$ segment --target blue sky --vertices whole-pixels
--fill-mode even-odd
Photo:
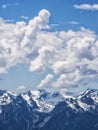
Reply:
[[[98,31],[98,0],[72,0],[68,1],[62,0],[28,0],[30,1],[24,0],[0,0],[0,27],[1,25],[0,32],[0,36],[1,34],[0,41],[0,49],[1,53],[0,58],[0,89],[7,89],[13,91],[21,91],[27,89],[41,88],[54,89],[62,89],[80,91],[88,87],[92,87],[97,88],[97,80],[98,76],[97,63],[97,43],[98,35],[97,37]],[[76,64],[77,61],[80,64]],[[35,20],[34,18],[38,18]],[[41,19],[41,21],[38,20]]]

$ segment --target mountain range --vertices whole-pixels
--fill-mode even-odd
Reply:
[[[0,90],[0,130],[98,130],[98,90],[94,89],[87,89],[86,91],[75,97],[71,96],[69,96],[64,92],[48,92],[44,90],[34,90],[19,94],[14,94],[9,91],[4,90]]]

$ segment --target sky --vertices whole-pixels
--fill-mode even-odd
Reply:
[[[63,90],[67,91],[80,92],[88,88],[98,88],[98,42],[98,0],[37,0],[28,0],[30,1],[24,0],[0,0],[0,89],[6,89],[15,92],[19,92],[27,90],[39,89],[56,90]]]

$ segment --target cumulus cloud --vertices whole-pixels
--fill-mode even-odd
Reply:
[[[94,5],[86,4],[83,4],[79,5],[74,5],[74,8],[78,9],[89,10],[93,11],[94,10],[98,10],[98,4],[92,4]]]
[[[38,86],[40,88],[47,87],[51,86],[51,82],[54,76],[52,74],[48,74],[40,83]]]
[[[46,28],[48,28],[48,18],[50,15],[50,14],[46,9],[45,11],[44,9],[40,11],[38,16],[31,20],[30,20],[28,24],[27,24],[24,22],[18,22],[15,24],[8,23],[3,19],[1,17],[0,22],[0,73],[4,73],[5,72],[11,67],[17,64],[25,61],[25,62],[29,62],[31,60],[30,58],[30,54],[33,58],[33,54],[35,57],[35,52],[37,48],[39,48],[35,43],[38,33],[40,33],[41,29]]]
[[[53,87],[60,87],[62,88],[72,86],[70,87],[75,87],[86,84],[90,81],[98,79],[98,38],[97,34],[93,31],[86,29],[82,27],[77,31],[73,31],[73,30],[53,32],[49,31],[50,28],[49,23],[50,12],[44,9],[39,12],[38,16],[37,16],[32,19],[27,23],[23,22],[16,22],[15,24],[6,22],[4,19],[0,18],[0,74],[4,73],[9,70],[8,69],[17,64],[21,63],[25,63],[29,65],[29,71],[33,73],[34,72],[42,72],[48,69],[52,70],[54,74],[52,75],[50,74],[46,75],[45,80],[44,78],[38,86],[39,87],[44,87],[50,85]]]

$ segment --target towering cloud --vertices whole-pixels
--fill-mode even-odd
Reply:
[[[70,87],[68,86],[74,87],[78,86],[82,84],[86,84],[90,81],[98,79],[98,37],[96,33],[88,29],[81,27],[79,31],[75,31],[71,30],[65,31],[52,32],[46,29],[50,29],[49,22],[50,12],[44,9],[39,12],[38,16],[35,17],[28,22],[28,24],[24,22],[18,22],[14,24],[12,23],[7,23],[4,19],[0,18],[0,73],[5,73],[10,68],[15,65],[19,63],[25,63],[29,65],[29,71],[33,73],[34,72],[42,72],[48,69],[50,69],[53,71],[54,75],[48,74],[45,79],[43,79],[39,85],[39,87],[44,87],[48,85],[48,84],[52,86],[53,87]],[[52,80],[54,76],[56,76],[54,79],[56,80]]]

